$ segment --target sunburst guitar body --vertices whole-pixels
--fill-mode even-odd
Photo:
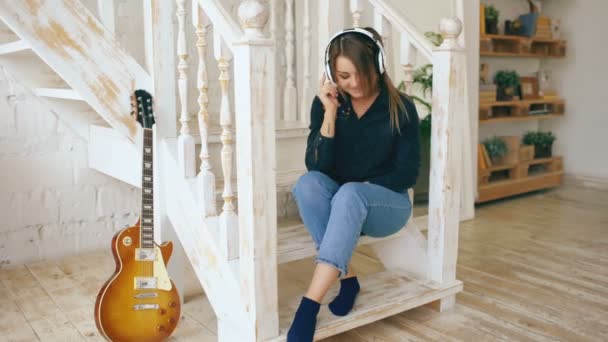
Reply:
[[[166,268],[174,246],[170,241],[159,246],[153,241],[153,205],[152,132],[150,128],[153,122],[147,121],[152,117],[151,97],[146,91],[138,90],[134,95],[138,108],[138,119],[144,128],[144,145],[142,168],[142,209],[140,221],[134,226],[117,232],[112,240],[112,251],[116,264],[116,268],[113,274],[103,286],[98,294],[95,306],[95,319],[98,330],[107,339],[114,342],[153,342],[166,340],[175,329],[180,317],[180,298],[174,284],[169,277]]]

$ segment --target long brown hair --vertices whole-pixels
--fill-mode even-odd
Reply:
[[[406,120],[410,119],[402,99],[401,94],[396,88],[387,72],[382,75],[379,74],[378,62],[376,57],[379,49],[373,41],[359,33],[348,33],[339,37],[332,42],[329,51],[329,56],[333,80],[337,79],[335,74],[336,66],[336,60],[338,56],[343,56],[349,59],[354,65],[358,72],[362,77],[362,86],[364,94],[368,96],[380,87],[384,86],[387,91],[389,98],[389,110],[391,127],[400,133],[400,122],[399,113],[400,111],[404,113]],[[375,38],[382,44],[382,39],[376,30],[370,27],[363,28],[372,33]]]

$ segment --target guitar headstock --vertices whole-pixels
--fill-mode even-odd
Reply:
[[[139,89],[134,92],[131,96],[131,100],[132,114],[136,116],[136,120],[140,123],[143,128],[151,129],[155,122],[153,110],[153,102],[152,97],[146,90]]]

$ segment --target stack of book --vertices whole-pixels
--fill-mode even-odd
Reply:
[[[486,85],[480,85],[479,94],[479,102],[482,103],[491,103],[496,101],[496,85],[490,84]]]
[[[545,39],[552,39],[551,26],[551,20],[549,17],[545,16],[540,16],[537,18],[536,25],[536,32],[534,37],[536,38]]]

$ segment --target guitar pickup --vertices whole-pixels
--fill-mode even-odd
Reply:
[[[135,311],[144,310],[158,310],[159,308],[159,304],[137,304],[133,306],[133,308]]]
[[[157,289],[157,279],[154,277],[136,277],[134,278],[135,282],[135,288],[136,290],[147,289]]]
[[[140,261],[155,261],[156,257],[156,252],[154,248],[137,248],[136,250],[135,257],[136,255],[135,260]]]
[[[140,293],[134,296],[134,298],[139,299],[155,298],[158,297],[158,294],[154,292],[147,292],[145,293]]]

